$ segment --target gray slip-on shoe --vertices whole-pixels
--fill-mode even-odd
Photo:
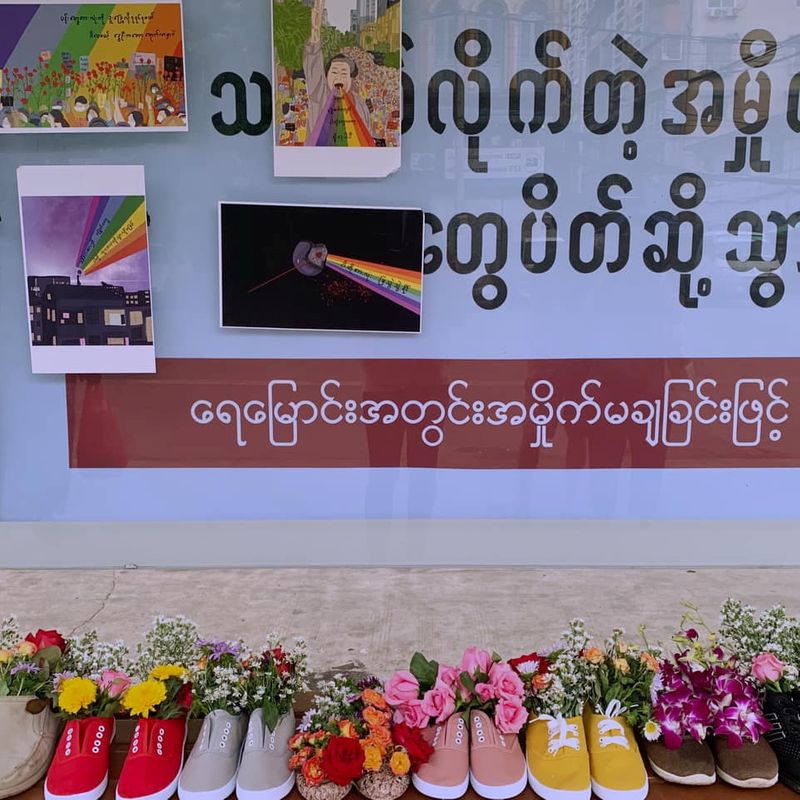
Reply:
[[[198,738],[180,776],[178,790],[179,800],[225,800],[234,792],[242,745],[246,730],[246,719],[244,715],[234,716],[222,710],[215,710],[205,718]]]
[[[239,800],[280,800],[290,793],[295,784],[295,773],[287,767],[290,756],[288,744],[290,738],[295,732],[295,720],[292,712],[281,717],[274,732],[270,732],[264,723],[262,709],[257,709],[251,715],[236,784],[236,793]]]

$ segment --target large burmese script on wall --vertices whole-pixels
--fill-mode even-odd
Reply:
[[[124,136],[124,161],[146,165],[158,356],[155,376],[71,377],[67,383],[68,444],[52,409],[63,409],[63,386],[41,403],[32,386],[13,413],[37,415],[55,443],[40,466],[68,518],[488,517],[796,517],[800,394],[800,197],[800,13],[792,0],[404,0],[401,50],[360,54],[372,92],[381,92],[368,58],[402,66],[402,167],[384,180],[275,179],[273,142],[298,142],[297,130],[280,130],[302,116],[304,78],[299,69],[282,73],[281,108],[274,110],[269,28],[271,3],[194,1],[185,8],[192,132],[185,137]],[[419,335],[219,329],[216,206],[220,203],[424,208],[424,304]],[[335,316],[358,316],[359,294],[339,287],[333,268],[311,278],[293,268],[289,246],[285,266],[261,258],[285,232],[254,225],[252,251],[238,250],[252,306],[281,307],[280,297],[326,297]],[[359,230],[353,232],[353,251],[310,230],[296,236],[346,258],[359,256]],[[358,13],[343,41],[370,50]],[[24,516],[25,489],[12,477],[8,506]],[[10,452],[25,451],[27,431],[11,432]],[[58,159],[63,152],[16,152],[16,158]],[[79,137],[68,137],[84,149],[73,157],[100,159]],[[313,294],[303,280],[332,281]],[[32,137],[7,137],[14,150]],[[331,55],[339,41],[322,31]]]

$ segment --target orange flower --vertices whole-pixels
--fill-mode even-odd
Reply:
[[[388,717],[386,713],[370,706],[366,706],[363,711],[363,718],[369,728],[382,727],[386,726],[388,722]]]
[[[365,689],[362,694],[363,701],[368,705],[381,710],[387,710],[388,706],[386,701],[382,694],[373,689]]]
[[[584,656],[586,660],[595,665],[603,663],[605,656],[602,650],[596,647],[588,648],[584,653]]]
[[[551,680],[551,676],[544,674],[536,674],[531,681],[531,685],[535,692],[540,692],[546,690],[550,686]]]
[[[302,767],[302,774],[308,786],[313,787],[321,785],[325,781],[325,777],[320,756],[315,756],[306,761]]]
[[[357,739],[358,735],[352,721],[348,720],[343,720],[338,723],[341,737]]]
[[[370,733],[366,738],[362,740],[362,746],[367,747],[373,747],[380,751],[381,755],[385,755],[388,748],[391,743],[391,736],[388,732],[384,736],[382,732],[385,729],[375,729],[370,731]]]
[[[291,770],[295,770],[302,767],[314,754],[314,750],[310,747],[304,747],[290,757],[288,765]]]
[[[642,652],[640,658],[641,662],[652,672],[657,672],[659,669],[659,663],[657,659],[651,654],[647,652]]]
[[[299,750],[305,746],[306,742],[306,735],[301,732],[293,735],[288,741],[288,745],[291,750]]]

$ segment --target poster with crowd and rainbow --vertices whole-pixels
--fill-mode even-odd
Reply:
[[[149,131],[188,131],[181,0],[150,2],[134,0],[124,3],[87,2],[79,3],[19,0],[15,2],[0,2],[0,133],[49,133]]]
[[[399,169],[402,113],[401,62],[402,38],[402,0],[272,0],[275,113],[275,175],[287,177],[383,177]]]

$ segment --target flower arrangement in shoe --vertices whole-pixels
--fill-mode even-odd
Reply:
[[[643,626],[640,631],[642,645],[624,640],[624,631],[615,628],[606,644],[605,650],[597,652],[598,648],[589,648],[583,655],[595,665],[587,701],[596,713],[611,716],[622,716],[633,729],[640,729],[652,716],[651,687],[660,668],[661,650],[648,645]],[[617,713],[608,713],[611,708]]]
[[[540,654],[535,652],[516,659],[511,659],[509,663],[522,680],[524,691],[524,706],[534,719],[541,716],[572,718],[580,715],[593,685],[594,675],[598,666],[605,658],[603,651],[589,646],[590,638],[586,631],[585,624],[582,619],[573,619],[558,644]]]
[[[270,635],[259,656],[253,656],[245,662],[246,676],[243,697],[243,708],[250,712],[262,707],[264,721],[270,732],[275,731],[281,718],[292,712],[295,700],[298,694],[307,690],[307,676],[308,672],[306,647],[303,638],[295,639],[292,647],[285,646],[276,635]]]
[[[197,642],[198,659],[189,671],[193,694],[192,713],[202,718],[214,711],[224,711],[233,716],[241,714],[244,709],[246,694],[246,684],[249,672],[247,666],[251,660],[242,642],[231,642],[212,640],[201,640]]]
[[[657,742],[660,738],[668,749],[678,749],[687,735],[699,742],[704,741],[709,733],[727,738],[729,748],[739,748],[746,742],[756,743],[770,727],[760,708],[757,691],[746,673],[742,672],[736,657],[725,652],[718,644],[717,635],[706,626],[695,607],[688,604],[682,623],[683,630],[673,636],[673,641],[679,648],[672,658],[663,661],[652,686],[652,716],[644,725],[643,732],[646,739]],[[705,641],[696,628],[686,626],[691,622],[706,631]]]
[[[800,687],[800,620],[788,615],[784,606],[776,605],[757,615],[755,609],[729,598],[722,606],[720,616],[720,642],[726,649],[736,653],[742,663],[750,665],[750,675],[758,687],[782,694],[791,692]]]
[[[15,618],[9,617],[0,621],[0,698],[8,696],[32,696],[44,701],[49,697],[52,686],[51,678],[62,658],[67,646],[65,639],[55,630],[46,631],[40,630],[22,637]]]
[[[175,719],[186,716],[191,708],[193,701],[189,670],[180,665],[168,664],[154,667],[146,679],[132,684],[123,695],[121,702],[121,708],[132,716],[146,719],[151,717],[164,720]]]
[[[497,654],[474,647],[468,647],[457,666],[447,666],[428,659],[421,653],[414,654],[408,671],[398,671],[386,682],[386,699],[394,710],[396,720],[414,728],[422,728],[445,721],[454,713],[480,709],[488,714],[502,733],[514,734],[519,732],[527,719],[527,714],[524,708],[524,685],[516,671]]]
[[[104,718],[113,717],[120,709],[121,698],[130,686],[128,650],[124,642],[119,641],[112,643],[101,642],[96,631],[91,631],[81,636],[68,639],[66,651],[60,665],[61,672],[54,676],[52,697],[54,706],[65,719],[74,719],[100,717]]]
[[[336,680],[322,684],[314,705],[301,724],[301,731],[290,740],[290,748],[293,752],[289,764],[292,769],[299,770],[298,788],[303,793],[329,782],[343,788],[355,782],[361,793],[372,800],[390,800],[403,794],[408,789],[410,773],[428,760],[433,751],[419,730],[392,721],[392,713],[379,680],[373,677],[359,683],[338,675]]]

